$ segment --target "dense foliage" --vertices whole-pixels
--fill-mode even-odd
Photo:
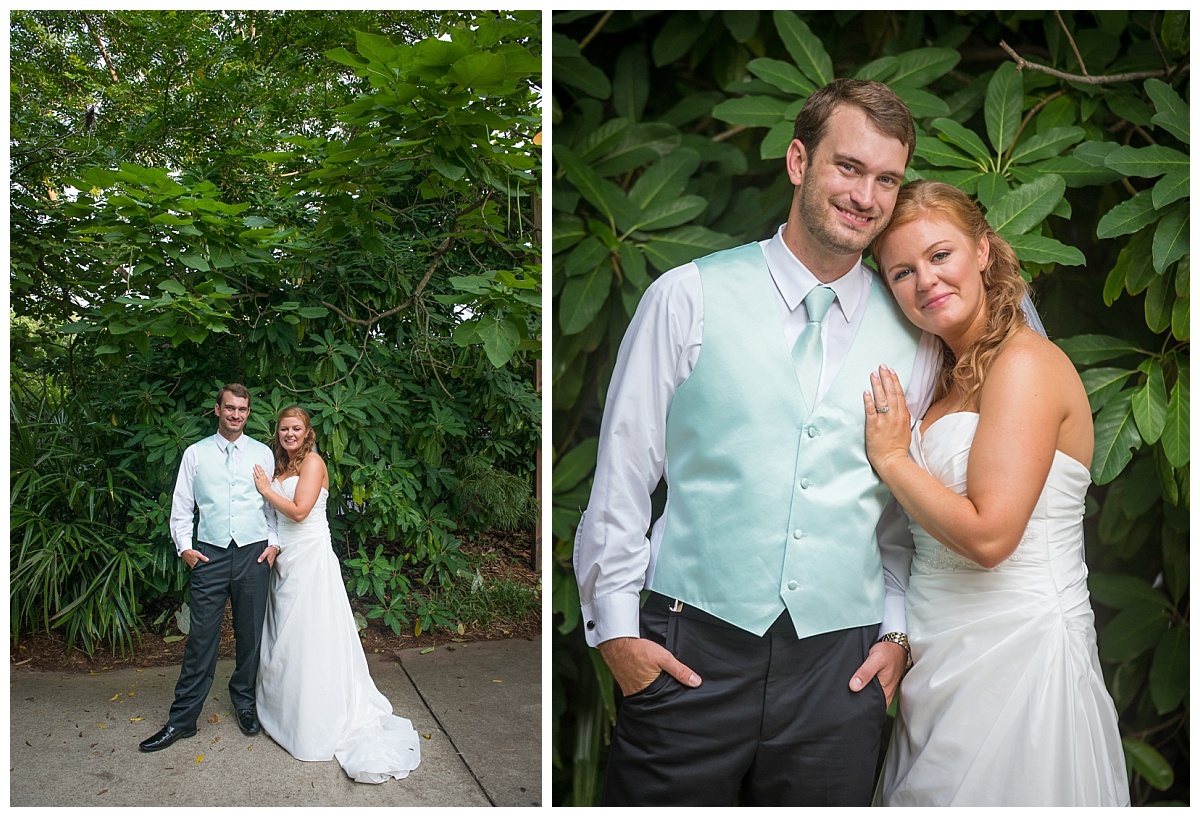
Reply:
[[[368,614],[399,630],[461,625],[436,600],[458,575],[470,579],[458,534],[502,525],[531,527],[537,514],[531,497],[541,422],[534,370],[540,357],[540,222],[536,217],[540,159],[540,13],[386,11],[13,11],[11,122],[11,619],[13,632],[62,627],[69,645],[131,644],[140,626],[167,621],[185,594],[186,575],[170,544],[167,521],[177,466],[184,447],[216,431],[212,408],[220,384],[240,380],[253,391],[250,434],[268,442],[278,409],[296,403],[308,409],[330,471],[335,544],[353,575],[350,592],[369,599]]]
[[[978,199],[993,227],[1012,243],[1032,280],[1044,324],[1081,370],[1095,416],[1096,449],[1087,523],[1087,556],[1105,678],[1117,704],[1135,803],[1188,801],[1189,575],[1189,16],[1187,12],[557,12],[553,22],[554,219],[553,223],[554,637],[554,804],[585,805],[596,801],[615,704],[612,679],[595,651],[584,647],[571,560],[573,533],[588,496],[603,400],[618,344],[642,292],[656,274],[712,251],[763,238],[785,219],[792,191],[781,166],[795,114],[812,90],[836,76],[886,81],[910,105],[918,124],[918,146],[908,176],[950,180]]]

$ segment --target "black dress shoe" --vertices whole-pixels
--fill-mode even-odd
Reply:
[[[144,752],[158,751],[168,747],[178,740],[191,737],[196,735],[196,728],[185,729],[174,727],[168,725],[151,737],[139,744],[139,749]]]
[[[243,710],[236,710],[237,718],[240,730],[246,735],[254,735],[259,733],[261,728],[257,716],[256,711],[252,709],[245,709]]]

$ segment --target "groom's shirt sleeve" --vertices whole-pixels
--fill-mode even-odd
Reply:
[[[883,620],[879,631],[880,635],[892,632],[907,633],[905,603],[904,599],[915,548],[906,513],[893,496],[886,505],[876,529],[876,536],[883,566],[885,593]],[[941,345],[936,337],[928,333],[923,333],[919,343],[906,397],[906,402],[914,425],[924,415],[931,403],[941,365]]]
[[[275,509],[264,496],[263,501],[263,510],[266,521],[268,536],[267,541],[269,546],[278,547],[277,520],[277,513]],[[273,453],[270,446],[264,446],[262,455],[260,459],[260,463],[268,477],[273,477],[275,468]]]
[[[653,546],[647,535],[652,513],[651,496],[666,471],[666,421],[674,393],[694,368],[702,332],[702,292],[698,269],[693,262],[665,273],[647,289],[622,340],[607,395],[600,433],[595,473],[588,508],[580,522],[573,554],[587,643],[592,646],[614,638],[639,636],[640,593],[647,581]]]
[[[194,479],[197,467],[197,457],[193,446],[188,446],[181,460],[171,506],[170,531],[178,556],[186,549],[194,549],[193,535],[195,512]]]

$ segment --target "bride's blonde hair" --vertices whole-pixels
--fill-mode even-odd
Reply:
[[[278,479],[295,474],[299,474],[300,466],[303,460],[316,446],[315,435],[308,412],[298,406],[290,406],[280,411],[277,418],[276,433],[272,446],[275,460],[275,467],[274,478]],[[297,417],[302,421],[306,433],[294,458],[280,444],[278,434],[278,426],[286,417]]]
[[[943,362],[934,397],[936,402],[957,387],[963,396],[962,405],[969,404],[973,395],[980,389],[987,371],[1004,346],[1027,322],[1021,304],[1029,288],[1021,274],[1019,262],[1011,246],[992,229],[979,209],[966,194],[952,185],[932,180],[917,180],[903,186],[898,195],[892,220],[873,242],[872,253],[878,262],[880,245],[892,231],[927,214],[941,217],[970,237],[975,246],[986,237],[990,250],[987,264],[982,273],[985,296],[986,323],[980,338],[959,359],[942,340]]]

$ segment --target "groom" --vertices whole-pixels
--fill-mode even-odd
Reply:
[[[215,409],[219,432],[187,448],[182,458],[172,503],[171,532],[178,553],[190,569],[190,629],[174,700],[165,728],[138,745],[142,752],[157,751],[196,734],[196,724],[214,678],[226,599],[232,599],[233,624],[236,643],[236,666],[229,683],[230,701],[243,734],[251,735],[260,732],[255,703],[255,688],[271,568],[278,553],[275,512],[256,490],[252,471],[257,463],[269,474],[275,471],[271,449],[242,433],[250,411],[250,394],[242,384],[226,384],[218,394]],[[195,524],[195,509],[199,509],[199,522]]]
[[[624,694],[611,744],[604,805],[870,805],[885,711],[908,661],[903,599],[912,545],[903,518],[864,456],[862,397],[871,373],[886,356],[916,401],[928,391],[933,367],[882,283],[861,262],[861,253],[889,220],[916,139],[911,114],[890,88],[875,82],[836,80],[811,95],[797,119],[785,166],[795,190],[788,220],[772,238],[709,256],[664,274],[647,291],[621,345],[606,403],[592,495],[576,540],[575,565],[588,644],[598,648]],[[668,481],[667,508],[651,529],[651,494],[663,477]],[[639,610],[641,589],[652,591]]]

